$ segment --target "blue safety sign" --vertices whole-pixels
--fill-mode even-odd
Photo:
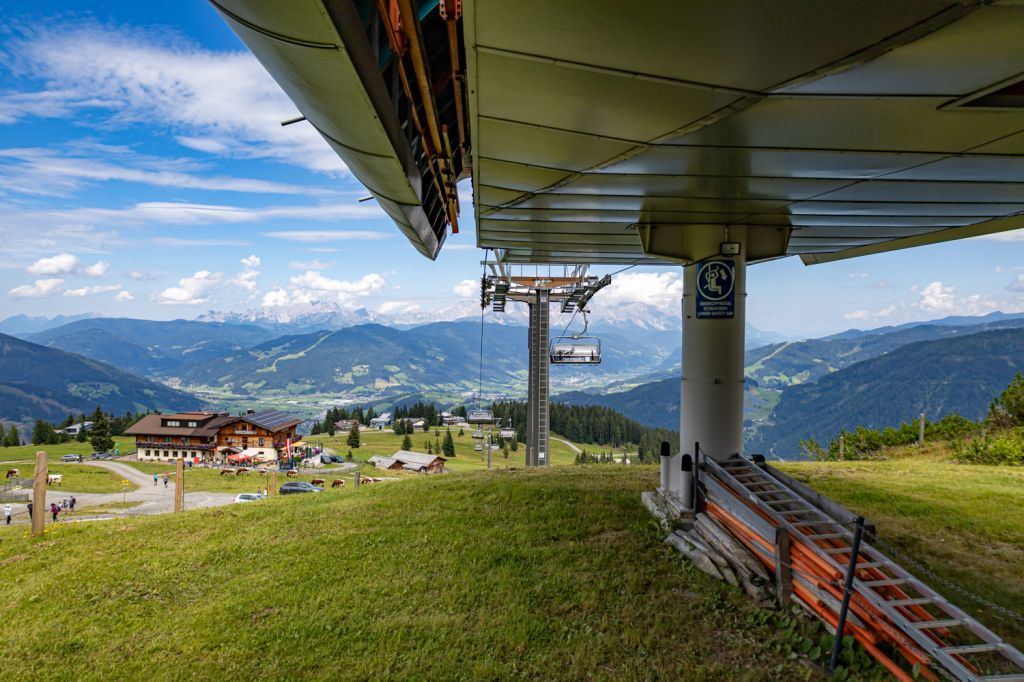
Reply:
[[[734,317],[735,283],[735,272],[733,260],[725,259],[700,261],[697,265],[696,319],[730,319]]]

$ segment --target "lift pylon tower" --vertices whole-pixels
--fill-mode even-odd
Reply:
[[[584,310],[591,297],[599,290],[611,282],[610,276],[599,277],[588,275],[589,265],[562,265],[558,274],[552,272],[557,266],[516,266],[517,274],[513,274],[509,265],[500,261],[486,263],[492,273],[485,277],[482,295],[484,307],[490,303],[494,312],[504,312],[508,301],[527,303],[529,311],[528,351],[529,355],[526,466],[546,466],[549,462],[549,373],[550,307],[552,303],[559,303],[561,313],[573,313]]]

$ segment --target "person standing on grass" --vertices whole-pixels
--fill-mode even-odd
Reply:
[[[73,495],[70,499],[69,506],[71,511],[74,511],[76,504],[76,499]]]
[[[164,487],[167,488],[169,483],[169,474],[165,473],[163,479]]]
[[[51,504],[50,509],[52,516],[53,522],[57,522],[58,516],[60,509],[55,502]]]
[[[27,510],[30,522],[31,522],[32,519],[33,505],[30,501],[27,504]]]
[[[10,503],[6,504],[5,503],[4,512],[6,525],[10,525],[12,520],[12,507]]]
[[[159,474],[155,473],[153,475],[153,482],[154,486],[157,486],[158,482],[158,475]]]

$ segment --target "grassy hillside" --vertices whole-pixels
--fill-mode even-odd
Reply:
[[[470,471],[486,469],[486,462],[481,453],[473,450],[476,441],[472,437],[473,427],[463,428],[463,435],[459,436],[459,429],[451,429],[457,456],[447,461],[446,468],[452,471]],[[400,449],[404,436],[388,431],[369,430],[361,432],[361,447],[352,451],[355,461],[364,461],[375,455],[389,456]],[[576,452],[555,434],[550,440],[550,464],[555,465],[573,464]],[[517,451],[511,452],[509,458],[505,459],[502,450],[495,448],[492,452],[492,467],[521,467],[525,465],[525,445],[520,443]],[[321,444],[340,455],[346,455],[349,449],[346,443],[347,433],[336,433],[335,437],[323,436],[304,437],[304,442]],[[426,453],[426,440],[432,443],[443,442],[446,429],[440,428],[440,437],[436,437],[434,428],[429,432],[418,431],[410,437],[413,443],[413,451]],[[600,446],[576,444],[581,448],[585,448],[592,452],[598,450]]]
[[[881,540],[944,578],[1006,608],[1024,614],[1024,469],[1019,467],[962,465],[952,462],[952,452],[944,445],[930,445],[921,451],[914,447],[889,450],[884,461],[868,461],[778,464],[780,468],[876,522]],[[1024,622],[1010,618],[951,589],[908,564],[908,569],[1018,647],[1024,649]]]
[[[29,445],[13,447],[0,447],[0,465],[12,462],[27,462],[34,463],[36,452],[42,450],[47,452],[49,462],[59,461],[61,455],[74,453],[81,454],[84,458],[88,459],[93,451],[92,447],[88,441],[82,443],[72,441],[67,443],[48,445]],[[114,438],[116,448],[122,453],[133,451],[135,447],[135,439],[131,437],[120,436]]]
[[[0,558],[5,580],[5,646],[0,648],[0,679],[47,679],[402,679],[511,678],[558,679],[795,680],[822,679],[821,673],[775,649],[777,630],[767,625],[739,593],[690,569],[664,544],[639,500],[639,492],[657,484],[654,468],[597,466],[492,472],[414,480],[328,495],[281,497],[261,503],[168,516],[64,526],[37,542],[0,527]]]

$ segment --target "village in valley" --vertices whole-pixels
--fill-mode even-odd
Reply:
[[[63,424],[35,423],[31,444],[11,441],[0,452],[5,474],[0,492],[11,507],[11,524],[30,524],[29,507],[38,473],[47,489],[46,505],[57,504],[56,522],[155,514],[234,503],[263,501],[274,495],[330,491],[336,493],[375,483],[392,483],[415,477],[467,471],[521,467],[525,448],[510,418],[500,418],[488,410],[468,410],[462,405],[443,412],[434,404],[418,403],[376,413],[374,409],[329,407],[318,419],[306,420],[279,409],[247,410],[239,414],[207,410],[114,416],[98,410],[88,418],[69,416]],[[619,454],[588,455],[586,447],[557,436],[551,440],[551,465],[589,462],[630,463],[629,445],[619,446]],[[46,468],[39,468],[36,453],[45,453]]]

